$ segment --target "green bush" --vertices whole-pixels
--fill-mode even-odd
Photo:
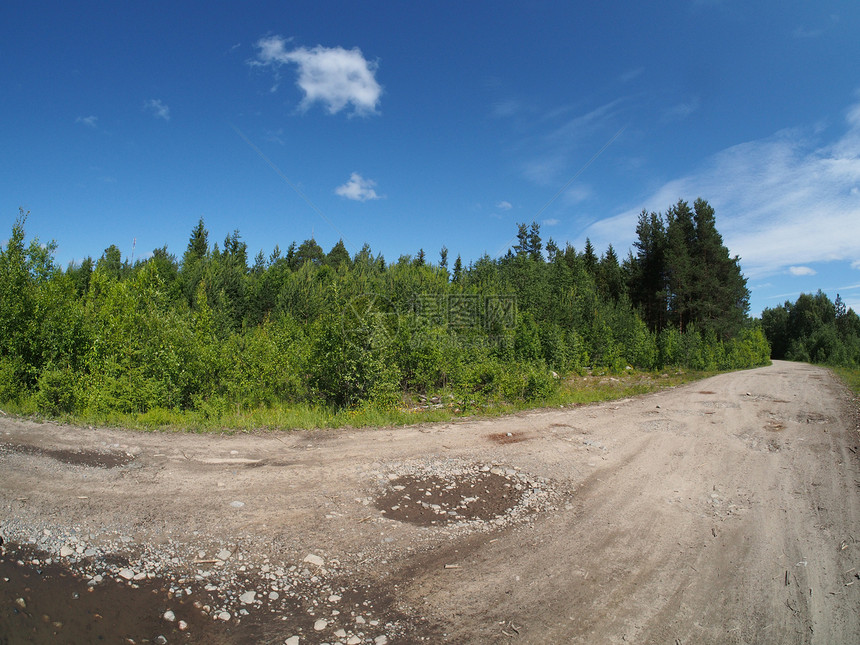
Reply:
[[[78,389],[75,373],[68,369],[49,369],[42,373],[37,382],[37,391],[35,397],[36,406],[40,412],[50,415],[56,415],[72,413],[76,411],[78,402]]]

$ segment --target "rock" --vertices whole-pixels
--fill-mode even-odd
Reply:
[[[279,593],[275,591],[271,591],[268,595],[268,598],[273,601],[278,599],[279,597]]]
[[[67,545],[65,545],[61,547],[60,552],[60,556],[65,558],[70,556],[75,553],[75,550],[71,547]]]
[[[168,641],[165,636],[161,635],[159,635],[155,640],[154,642],[158,645],[167,645]]]
[[[290,637],[285,640],[284,645],[299,645],[300,641],[300,637],[295,635]]]
[[[250,604],[254,602],[256,596],[256,592],[252,591],[247,591],[240,595],[239,599],[242,604]]]
[[[225,622],[230,620],[231,619],[231,615],[228,611],[224,610],[217,614],[217,618]]]
[[[118,575],[126,580],[132,580],[136,574],[132,569],[128,568],[124,568],[119,571]]]
[[[177,624],[179,631],[183,631],[187,630],[188,626],[187,622],[183,620],[179,620]]]
[[[167,610],[163,615],[164,620],[168,621],[169,622],[174,622],[176,618],[175,613],[171,610]]]
[[[325,619],[319,619],[317,620],[316,620],[313,627],[315,631],[320,631],[324,630],[327,626],[329,622]]]
[[[348,640],[346,641],[346,645],[358,645],[361,643],[361,639],[357,636],[353,635],[354,636],[350,636]]]
[[[388,640],[387,636],[383,634],[384,635],[377,636],[374,640],[375,645],[387,645],[388,641]]]
[[[222,549],[216,554],[216,558],[220,560],[225,561],[229,559],[232,555],[232,552],[226,549]]]
[[[340,601],[341,600],[341,596],[333,594],[328,597],[328,601],[331,603],[336,603]]]
[[[26,609],[26,602],[23,597],[22,599],[20,597],[16,599],[15,603],[22,609]]]
[[[230,504],[231,507],[238,508],[244,507],[245,503],[240,501],[232,501]]]
[[[314,554],[308,554],[303,561],[310,564],[321,567],[324,565],[324,561],[321,557]]]
[[[337,638],[341,639],[346,638],[347,634],[345,630],[341,628],[335,631],[334,634]]]

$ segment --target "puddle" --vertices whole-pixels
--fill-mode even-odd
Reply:
[[[523,485],[497,472],[476,472],[465,473],[448,478],[434,475],[428,476],[404,475],[390,482],[388,489],[377,499],[375,505],[387,518],[421,526],[442,526],[457,522],[476,520],[491,521],[506,514],[519,504],[523,497]]]
[[[32,445],[22,444],[0,443],[0,450],[26,455],[45,456],[69,465],[95,467],[109,469],[127,465],[133,461],[134,457],[123,452],[110,452],[104,453],[92,450],[50,449],[43,449]]]
[[[143,582],[136,588],[109,580],[93,586],[44,554],[27,547],[7,544],[0,558],[0,641],[5,645],[28,643],[158,642],[161,635],[169,643],[198,642],[204,634],[210,643],[229,642],[213,631],[213,621],[193,605],[190,599],[169,599],[167,590],[155,581]],[[168,609],[174,612],[175,620],[171,623],[162,617]],[[180,630],[179,620],[184,621],[184,629]]]

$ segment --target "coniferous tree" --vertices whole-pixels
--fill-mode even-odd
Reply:
[[[542,241],[540,235],[540,226],[536,221],[531,224],[531,226],[527,236],[527,250],[530,258],[536,261],[539,260],[543,260],[542,251]]]
[[[342,265],[349,266],[351,263],[351,258],[341,238],[332,248],[327,255],[324,262],[336,270]]]

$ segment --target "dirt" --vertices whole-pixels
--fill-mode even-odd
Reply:
[[[776,361],[773,366],[718,376],[695,384],[616,402],[403,428],[203,436],[86,428],[0,418],[0,643],[106,642],[317,643],[860,643],[860,417],[857,402],[824,368]]]

